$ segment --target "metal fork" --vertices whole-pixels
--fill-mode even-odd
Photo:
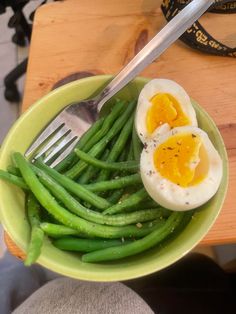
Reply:
[[[203,0],[194,0],[189,4],[166,25],[140,52],[131,60],[97,96],[91,99],[81,101],[77,103],[69,105],[54,118],[26,151],[25,155],[28,156],[38,150],[43,143],[47,142],[34,157],[35,160],[49,151],[51,152],[44,157],[45,162],[49,161],[60,152],[62,153],[49,165],[53,167],[63,160],[73,149],[81,136],[91,125],[96,120],[101,109],[105,102],[106,102],[133,79],[152,62],[158,57],[174,42],[209,8],[215,1]]]

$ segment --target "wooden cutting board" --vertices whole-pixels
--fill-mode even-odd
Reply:
[[[22,110],[23,112],[33,103],[51,90],[55,84],[59,85],[64,82],[89,75],[100,74],[116,73],[142,48],[144,44],[154,36],[166,22],[160,10],[160,0],[121,0],[117,1],[105,0],[69,0],[47,4],[37,10],[34,23]],[[229,158],[230,179],[228,193],[222,211],[213,227],[201,243],[210,245],[236,242],[236,97],[236,59],[206,55],[190,49],[180,42],[177,42],[143,72],[141,75],[152,78],[158,77],[173,79],[183,86],[192,98],[196,99],[200,104],[213,118],[217,124],[225,141]],[[236,46],[236,15],[222,15],[208,13],[201,18],[201,22],[211,34],[229,46]]]

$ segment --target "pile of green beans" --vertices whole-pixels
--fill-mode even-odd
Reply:
[[[25,265],[30,265],[36,262],[40,255],[45,236],[49,238],[54,246],[61,250],[78,252],[78,257],[84,262],[99,262],[119,259],[140,253],[160,243],[185,226],[185,214],[170,211],[160,206],[150,198],[142,183],[139,171],[139,163],[142,146],[134,127],[134,115],[136,104],[135,100],[129,103],[117,101],[111,111],[105,116],[96,121],[80,139],[74,151],[58,165],[53,170],[40,159],[32,163],[24,158],[22,154],[15,152],[12,157],[13,162],[6,170],[0,170],[0,179],[4,180],[9,184],[14,184],[23,190],[26,196],[26,212],[31,232],[30,236]]]

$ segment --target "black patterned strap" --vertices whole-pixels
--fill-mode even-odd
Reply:
[[[197,20],[180,38],[184,43],[193,48],[209,54],[224,56],[236,57],[236,48],[232,48],[225,45],[220,42],[212,37],[201,25]],[[164,15],[167,21],[171,20],[184,6],[190,2],[189,0],[164,0],[161,7]],[[236,1],[220,1],[215,1],[215,5],[210,8],[209,12],[216,13],[220,13],[227,14],[236,13]]]

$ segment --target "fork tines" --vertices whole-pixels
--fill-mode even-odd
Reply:
[[[57,159],[56,164],[66,157],[76,144],[78,140],[77,135],[67,126],[65,124],[59,116],[49,123],[49,124],[37,138],[26,152],[25,155],[27,157],[34,155],[33,160],[43,156],[44,162],[50,162],[50,161],[54,162],[53,160],[60,152],[60,156]]]

